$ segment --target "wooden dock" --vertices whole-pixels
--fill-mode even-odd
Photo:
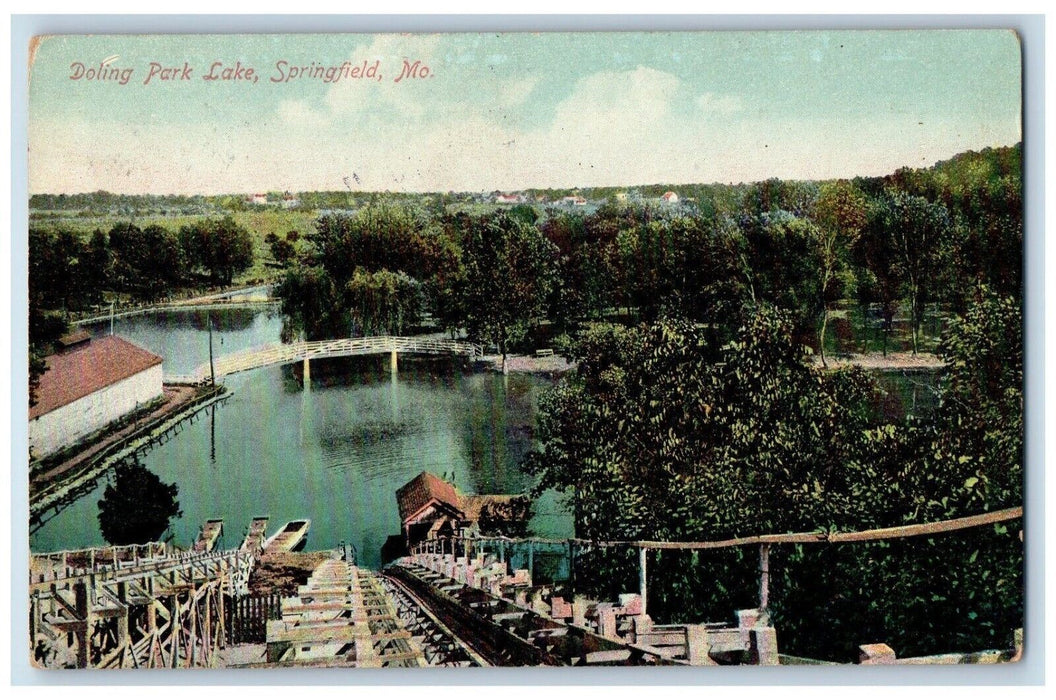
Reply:
[[[213,551],[223,531],[223,519],[210,519],[202,526],[197,539],[193,546],[193,551],[198,552],[209,552]]]
[[[265,542],[263,547],[264,553],[288,552],[293,551],[303,544],[312,521],[307,520],[297,520],[289,522]]]
[[[260,554],[263,550],[266,537],[266,530],[269,519],[267,516],[253,518],[240,549],[244,551],[248,551],[255,555]]]

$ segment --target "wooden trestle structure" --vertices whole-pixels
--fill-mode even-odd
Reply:
[[[248,593],[247,582],[254,558],[248,552],[178,552],[161,543],[144,545],[100,548],[32,556],[30,571],[30,623],[31,655],[34,665],[43,668],[147,668],[210,667],[218,665],[218,651],[226,645],[225,608],[234,597]]]
[[[267,661],[269,665],[290,666],[416,667],[427,665],[422,650],[402,622],[393,600],[374,573],[357,568],[354,563],[343,560],[328,560],[319,565],[304,586],[300,587],[296,596],[282,600],[282,620],[269,621],[267,625]]]
[[[1017,508],[948,521],[853,533],[812,533],[771,535],[716,542],[607,542],[493,538],[454,538],[420,542],[412,551],[379,574],[356,566],[351,548],[320,564],[293,597],[249,597],[248,578],[258,555],[266,519],[256,518],[242,549],[218,552],[177,550],[160,543],[32,555],[30,565],[30,635],[33,665],[44,668],[135,668],[216,667],[228,662],[227,644],[267,644],[248,666],[345,666],[378,667],[521,665],[674,665],[815,663],[778,654],[776,632],[768,614],[769,547],[788,543],[855,542],[929,535],[1022,518],[1022,509]],[[648,614],[647,552],[660,549],[712,549],[744,545],[760,547],[759,607],[734,611],[735,621],[655,625]],[[589,599],[575,591],[576,549],[630,546],[639,550],[639,590],[623,593],[611,601]],[[997,663],[1017,660],[1022,655],[1022,629],[1016,629],[1009,649],[902,659],[883,643],[862,644],[859,663]],[[534,581],[534,548],[554,544],[568,546],[567,580],[560,582]],[[252,608],[256,615],[234,614]]]

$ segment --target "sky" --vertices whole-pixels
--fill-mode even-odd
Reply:
[[[924,167],[963,151],[1013,144],[1021,140],[1021,70],[1018,37],[1005,30],[830,31],[597,33],[64,36],[44,38],[31,63],[29,106],[29,193],[110,192],[137,194],[206,194],[346,189],[365,191],[475,191],[753,181],[769,178],[820,179],[887,174],[902,166]],[[334,83],[310,75],[291,78],[289,66],[338,67],[347,61],[348,70]],[[256,79],[206,80],[207,75],[252,66]],[[368,77],[351,77],[351,67],[378,66]],[[176,70],[148,79],[151,63]],[[406,63],[418,66],[417,74],[397,80]]]

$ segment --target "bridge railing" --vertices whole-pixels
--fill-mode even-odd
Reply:
[[[258,347],[224,356],[213,361],[213,370],[218,377],[265,366],[315,359],[393,352],[407,354],[440,354],[463,355],[471,358],[483,356],[482,346],[464,341],[430,338],[387,336],[370,336],[365,337],[312,341]],[[203,378],[210,376],[210,367],[207,362],[197,368],[194,377]]]

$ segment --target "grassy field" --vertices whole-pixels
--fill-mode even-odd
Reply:
[[[830,310],[825,342],[826,355],[882,353],[884,347],[884,339],[879,318],[867,317],[860,306],[852,301],[846,300],[837,305],[836,309]],[[942,332],[945,328],[949,314],[929,306],[921,329],[918,352],[936,353]],[[912,350],[911,324],[908,315],[908,310],[900,310],[895,317],[887,343],[887,352],[908,352]]]

